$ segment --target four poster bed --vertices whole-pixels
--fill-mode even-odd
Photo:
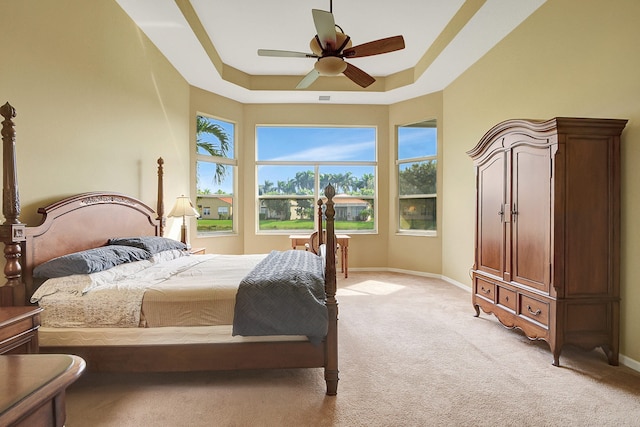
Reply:
[[[290,368],[323,368],[328,395],[336,395],[338,379],[336,280],[333,187],[325,188],[326,206],[318,200],[318,229],[322,231],[322,215],[326,216],[326,241],[321,254],[292,250],[260,255],[191,255],[176,241],[164,238],[163,161],[158,159],[158,202],[156,211],[134,198],[119,193],[97,192],[72,196],[38,210],[43,217],[39,226],[21,224],[15,155],[14,110],[8,103],[1,107],[3,147],[3,213],[6,221],[0,226],[0,237],[5,245],[5,284],[0,289],[1,306],[37,303],[44,309],[39,334],[40,352],[76,354],[86,359],[88,370],[107,372],[158,372]]]

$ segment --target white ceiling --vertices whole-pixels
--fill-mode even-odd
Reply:
[[[353,104],[388,104],[442,90],[481,57],[539,7],[544,0],[334,0],[332,9],[336,22],[356,45],[391,36],[403,35],[406,49],[371,57],[347,60],[379,80],[366,91],[343,77],[323,77],[306,90],[295,90],[296,83],[313,68],[314,58],[278,58],[257,56],[257,48],[310,52],[309,43],[315,32],[311,9],[330,10],[330,0],[246,0],[224,1],[200,0],[115,0],[191,85],[245,103],[318,103],[320,96],[330,96],[330,103]],[[454,29],[457,20],[451,21],[461,8],[468,10],[478,9],[462,27]],[[408,82],[392,84],[394,75],[404,72],[412,77]],[[204,31],[199,31],[198,19]]]

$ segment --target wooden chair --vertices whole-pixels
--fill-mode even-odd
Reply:
[[[326,240],[326,230],[323,230],[322,234],[318,233],[318,231],[314,231],[309,238],[309,242],[305,244],[305,250],[310,251],[317,255],[319,254],[319,248]],[[341,246],[337,242],[337,238],[334,238],[334,241],[336,241],[336,257],[337,259],[337,254]]]

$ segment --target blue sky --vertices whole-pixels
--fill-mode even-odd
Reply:
[[[376,160],[376,127],[356,127],[258,126],[256,130],[257,146],[258,160],[283,162],[364,161],[372,162]],[[399,130],[400,141],[399,152],[401,158],[421,157],[435,154],[436,147],[435,128],[422,128],[404,127]],[[314,170],[312,165],[297,166],[260,166],[258,180],[262,185],[266,179],[275,184],[279,181],[287,181],[295,176],[296,171]],[[199,188],[209,188],[213,194],[221,189],[226,193],[232,193],[232,180],[230,170],[225,181],[220,185],[213,182],[213,167],[200,167],[199,172]],[[359,178],[365,173],[374,173],[373,166],[322,166],[319,173],[343,173],[348,171]],[[234,129],[233,124],[218,120],[210,119],[222,127],[229,136],[230,141],[234,141]],[[204,134],[200,139],[217,144],[217,138]],[[229,157],[233,157],[233,148],[229,153]]]

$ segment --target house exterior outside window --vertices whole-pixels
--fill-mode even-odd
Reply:
[[[257,174],[257,194],[258,231],[262,233],[275,233],[310,232],[316,228],[317,200],[323,196],[324,189],[330,182],[335,188],[336,231],[358,233],[368,233],[377,231],[375,215],[377,163],[376,156],[376,129],[372,127],[322,127],[300,126],[258,126],[256,130]]]

